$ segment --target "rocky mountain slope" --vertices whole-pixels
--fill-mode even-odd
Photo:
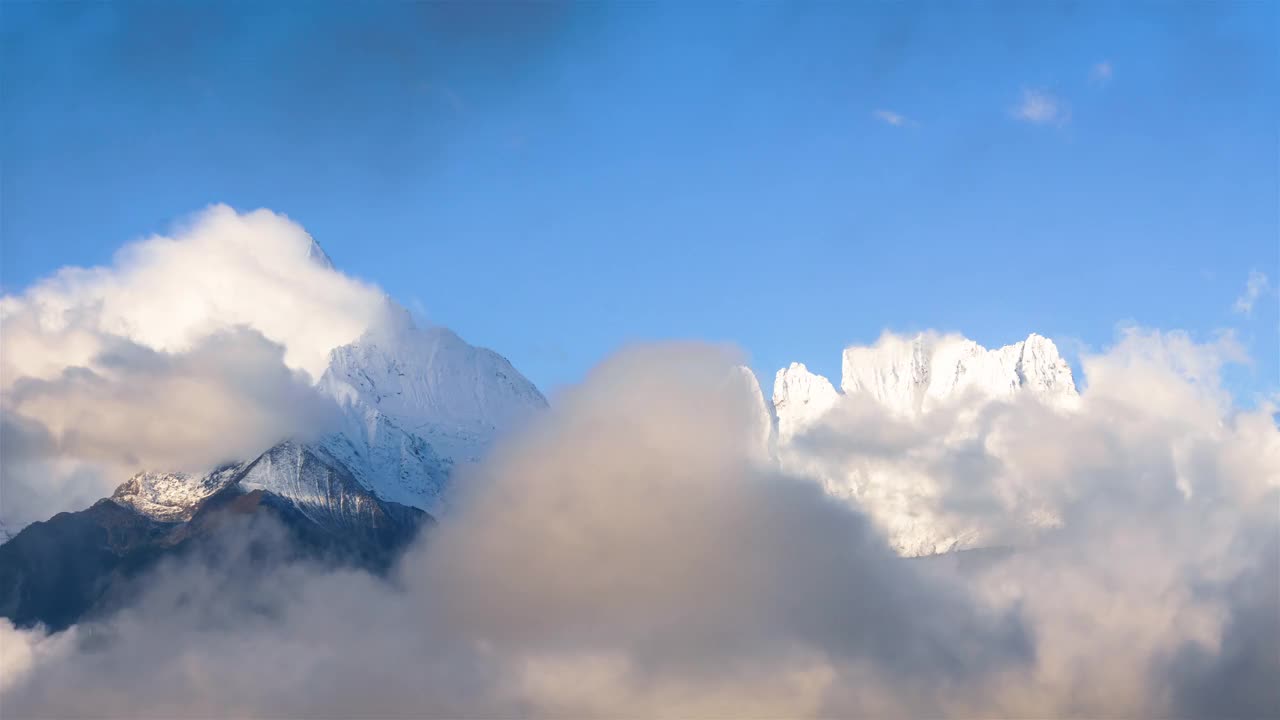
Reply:
[[[0,547],[0,615],[20,624],[43,623],[52,627],[64,626],[94,608],[123,582],[165,557],[208,543],[218,518],[227,514],[269,517],[310,553],[374,568],[385,567],[429,516],[443,511],[455,467],[476,461],[496,438],[546,407],[544,397],[498,353],[471,346],[446,328],[417,328],[402,311],[395,322],[331,352],[329,366],[316,388],[334,399],[338,409],[338,428],[311,441],[285,439],[258,455],[199,475],[148,470],[125,481],[112,496],[81,512],[62,514],[27,527]],[[328,262],[317,245],[315,260]]]
[[[131,583],[165,560],[179,561],[190,553],[215,552],[220,544],[255,536],[250,525],[269,525],[275,539],[265,556],[284,561],[306,558],[316,562],[361,567],[376,572],[384,571],[431,517],[420,510],[381,500],[361,487],[341,465],[298,445],[283,443],[251,462],[225,467],[199,478],[142,472],[121,485],[113,496],[79,512],[59,514],[47,521],[33,523],[0,547],[0,614],[22,628],[39,624],[56,631],[97,613],[107,613],[131,593]]]

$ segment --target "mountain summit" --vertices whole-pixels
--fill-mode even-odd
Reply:
[[[543,395],[500,354],[470,345],[446,328],[416,326],[401,309],[396,319],[331,352],[328,367],[316,385],[318,391],[331,397],[339,410],[337,427],[315,439],[285,438],[272,447],[202,475],[150,470],[138,473],[90,508],[34,523],[0,546],[0,615],[24,626],[40,623],[52,628],[64,627],[110,603],[112,594],[165,557],[208,550],[249,519],[261,519],[283,527],[297,551],[334,561],[383,571],[423,524],[445,510],[449,484],[458,466],[479,460],[495,439],[548,406]],[[327,261],[315,245],[313,259]]]
[[[847,394],[863,393],[902,415],[925,412],[958,395],[973,392],[992,398],[1008,398],[1024,389],[1045,400],[1056,403],[1077,396],[1070,368],[1052,341],[1034,333],[1025,340],[990,351],[971,340],[955,335],[940,336],[921,334],[909,339],[888,335],[871,347],[849,347],[843,352],[841,389]]]
[[[905,437],[914,432],[938,433],[938,427],[924,429],[931,414],[944,408],[973,407],[1025,399],[1059,411],[1070,411],[1079,398],[1071,370],[1052,341],[1035,333],[1014,344],[991,350],[960,336],[928,333],[905,337],[886,334],[875,345],[850,347],[843,350],[840,390],[798,362],[778,371],[774,384],[773,409],[777,424],[775,456],[784,470],[819,481],[827,493],[846,500],[867,513],[882,527],[895,551],[911,557],[989,545],[992,539],[948,512],[939,502],[938,477],[918,472],[902,460],[901,449],[884,452],[850,443],[841,447],[848,423],[873,422],[891,436]],[[1008,508],[1007,515],[1013,523],[1028,527],[1053,525],[1056,520],[1034,504]],[[943,445],[963,446],[965,438],[939,438]],[[837,446],[840,452],[822,451]]]
[[[789,437],[812,423],[836,403],[841,394],[850,398],[864,398],[874,402],[901,418],[917,417],[969,394],[991,400],[1008,400],[1024,393],[1056,407],[1069,406],[1079,397],[1071,370],[1051,339],[1033,333],[1022,341],[992,350],[962,336],[921,333],[910,338],[885,334],[874,346],[850,346],[843,351],[840,394],[825,377],[811,373],[803,364],[793,363],[776,374],[773,402],[781,436]]]
[[[370,331],[355,342],[332,350],[328,367],[318,385],[349,413],[363,420],[373,411],[408,431],[427,439],[440,456],[455,463],[476,461],[498,434],[548,407],[544,396],[503,357],[493,351],[468,344],[452,331],[442,327],[417,328],[407,318],[391,327]]]

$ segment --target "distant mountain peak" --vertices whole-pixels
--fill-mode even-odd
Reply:
[[[239,466],[234,465],[220,468],[206,475],[194,476],[180,472],[163,472],[145,471],[137,473],[118,487],[110,499],[120,505],[131,508],[150,519],[162,522],[181,522],[189,520],[202,502],[231,483]]]
[[[961,400],[980,403],[1001,402],[1027,397],[1053,408],[1069,408],[1079,399],[1071,370],[1051,339],[1032,333],[1024,340],[992,350],[962,336],[923,333],[912,336],[885,334],[874,345],[846,347],[842,355],[841,393],[824,377],[810,372],[803,364],[794,363],[776,373],[773,401],[778,430],[776,452],[782,467],[819,478],[827,492],[860,506],[880,524],[893,547],[903,555],[926,555],[982,545],[987,540],[973,528],[954,526],[905,501],[915,493],[927,495],[929,480],[858,462],[847,465],[822,461],[797,437],[826,418],[838,404],[853,408],[883,411],[879,418],[910,422]],[[838,441],[839,423],[827,427],[830,442]],[[1052,523],[1054,518],[1034,516],[1027,523]]]
[[[849,346],[842,353],[842,374],[839,394],[827,378],[810,372],[801,362],[779,370],[774,383],[773,403],[782,440],[794,434],[824,414],[842,395],[870,399],[900,416],[910,417],[925,413],[969,392],[988,399],[1009,399],[1024,392],[1055,406],[1070,405],[1078,396],[1072,372],[1053,341],[1034,332],[1024,340],[992,350],[962,336],[922,333],[911,336],[886,334],[871,346]]]
[[[372,330],[354,342],[331,351],[329,367],[319,381],[319,387],[337,400],[350,416],[367,425],[375,413],[387,417],[396,427],[424,438],[439,457],[454,463],[475,461],[501,433],[548,407],[544,396],[504,357],[494,351],[470,345],[448,328],[435,326],[419,328],[409,322],[392,322]]]
[[[307,443],[284,439],[255,458],[203,475],[149,471],[136,474],[117,489],[111,500],[158,522],[188,521],[197,506],[230,483],[234,474],[248,486],[258,486],[304,507],[323,508],[320,516],[334,516],[333,507],[360,501],[358,495],[366,491],[381,500],[438,514],[444,510],[449,483],[457,464],[477,461],[499,435],[548,407],[539,390],[498,353],[470,345],[450,329],[437,326],[417,327],[404,309],[390,303],[387,318],[352,343],[334,349],[317,389],[334,399],[340,410],[341,423],[336,431]]]
[[[839,394],[827,378],[810,372],[803,363],[793,362],[789,367],[781,369],[776,373],[772,398],[775,414],[778,420],[778,434],[780,440],[785,441],[826,413],[839,400]]]
[[[974,393],[993,399],[1005,399],[1025,390],[1042,400],[1054,404],[1068,403],[1078,395],[1071,370],[1051,340],[1033,333],[1023,341],[990,350],[962,336],[923,333],[912,337],[885,335],[874,345],[849,347],[843,352],[841,387],[843,393],[870,397],[900,415],[912,415],[929,411],[940,404],[963,394]]]

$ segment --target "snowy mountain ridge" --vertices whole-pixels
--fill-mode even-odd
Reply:
[[[849,347],[843,352],[841,388],[845,394],[864,393],[897,413],[908,415],[925,412],[962,393],[973,392],[995,399],[1009,398],[1020,391],[1027,390],[1044,401],[1054,403],[1066,401],[1077,395],[1070,368],[1050,339],[1033,333],[1025,340],[990,351],[970,339],[954,335],[939,336],[923,333],[909,339],[887,334],[872,347]]]
[[[547,408],[546,399],[506,359],[490,350],[473,347],[445,328],[417,328],[406,315],[331,352],[329,366],[316,385],[340,406],[341,428],[312,442],[285,440],[254,458],[196,478],[176,473],[140,473],[117,489],[111,500],[161,522],[188,520],[193,508],[234,481],[247,491],[259,489],[284,498],[312,521],[341,530],[378,517],[376,505],[385,501],[439,515],[447,510],[449,485],[457,467],[480,459],[497,437]],[[979,545],[986,540],[972,528],[959,526],[928,511],[933,478],[902,473],[892,458],[836,460],[798,439],[842,405],[869,403],[884,410],[886,422],[910,422],[965,397],[980,403],[1008,401],[1023,395],[1057,408],[1069,408],[1078,398],[1071,371],[1052,341],[1034,333],[1021,342],[990,350],[960,336],[922,334],[912,337],[884,336],[874,345],[843,350],[840,387],[797,362],[777,371],[770,405],[751,371],[741,367],[734,377],[755,397],[752,453],[758,444],[759,460],[820,482],[826,492],[866,510],[885,530],[893,546],[903,555],[920,555]],[[835,422],[825,430],[827,442],[839,442],[840,426]]]
[[[778,426],[778,440],[784,443],[819,419],[838,402],[840,395],[827,378],[810,372],[803,363],[793,362],[789,367],[778,370],[775,376],[772,403]]]
[[[801,439],[809,431],[823,424],[823,444],[840,443],[842,434],[858,431],[844,429],[845,417],[831,414],[840,406],[854,412],[864,424],[869,417],[878,424],[912,426],[936,410],[966,401],[970,408],[1025,397],[1060,411],[1068,411],[1080,400],[1070,368],[1051,339],[1033,333],[1023,341],[991,350],[961,336],[925,333],[906,337],[887,334],[873,345],[847,347],[842,354],[842,374],[839,392],[827,378],[810,372],[803,364],[794,363],[776,373],[772,409],[778,428],[773,456],[784,471],[818,481],[829,495],[846,500],[869,514],[880,526],[897,552],[908,557],[982,546],[990,542],[981,529],[963,524],[937,508],[937,479],[891,454],[862,451],[855,437],[838,453],[828,453]],[[1011,521],[1029,527],[1052,526],[1057,520],[1030,506],[1014,512]],[[964,422],[951,429],[959,436],[938,438],[943,445],[963,441]],[[881,415],[865,414],[879,408]]]
[[[773,400],[780,435],[789,437],[818,418],[837,402],[840,395],[870,399],[900,417],[916,417],[969,393],[993,400],[1006,400],[1024,392],[1051,405],[1067,407],[1079,397],[1070,368],[1051,339],[1033,333],[1017,343],[990,350],[962,336],[922,333],[909,337],[887,334],[871,346],[850,346],[843,351],[839,394],[826,377],[811,373],[803,364],[793,363],[776,374]]]
[[[493,351],[468,344],[452,331],[442,327],[417,328],[406,317],[386,328],[369,331],[355,342],[332,350],[329,365],[317,386],[336,400],[348,414],[367,424],[374,414],[384,416],[398,427],[426,439],[439,456],[454,463],[476,461],[498,433],[525,420],[547,407],[546,398],[503,357]]]
[[[189,520],[200,503],[231,483],[236,473],[242,466],[237,464],[222,467],[202,476],[192,476],[186,473],[177,472],[171,473],[147,471],[139,472],[118,487],[110,499],[118,504],[132,508],[141,514],[161,522],[183,522]]]
[[[141,472],[120,486],[111,499],[157,521],[172,522],[188,519],[194,507],[237,477],[241,487],[262,489],[288,499],[308,514],[332,523],[359,512],[362,490],[382,500],[438,514],[444,511],[449,481],[457,465],[478,461],[497,436],[547,407],[545,397],[504,358],[491,350],[471,346],[447,328],[418,328],[402,310],[396,321],[330,352],[330,365],[317,384],[318,390],[334,399],[342,412],[339,430],[307,443],[285,440],[251,461],[233,464],[198,477],[181,473]],[[317,245],[318,261],[328,261]]]

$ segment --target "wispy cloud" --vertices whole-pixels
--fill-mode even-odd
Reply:
[[[1016,119],[1033,124],[1040,125],[1054,124],[1061,125],[1066,123],[1070,118],[1070,111],[1068,106],[1058,98],[1043,90],[1024,89],[1021,101],[1013,110],[1013,114]]]
[[[1093,82],[1100,85],[1108,83],[1112,79],[1113,73],[1113,66],[1109,60],[1104,60],[1097,63],[1091,68],[1090,77]]]
[[[876,109],[873,114],[877,119],[889,125],[896,127],[904,127],[915,126],[917,123],[909,118],[897,112],[886,109]]]
[[[1243,314],[1250,314],[1257,301],[1270,287],[1269,279],[1264,273],[1254,270],[1249,273],[1244,292],[1236,300],[1233,306],[1235,312]]]

